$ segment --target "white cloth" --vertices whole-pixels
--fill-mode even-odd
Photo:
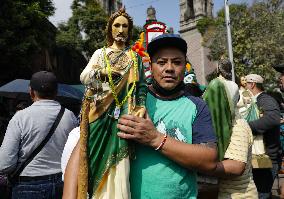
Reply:
[[[265,149],[263,140],[263,136],[262,135],[258,135],[254,137],[254,139],[252,149],[252,154],[256,155],[260,155],[265,154]]]
[[[231,99],[234,106],[236,105],[239,99],[239,90],[238,86],[235,82],[228,80],[224,79],[224,82],[228,92],[230,99]]]
[[[73,129],[69,134],[66,144],[65,144],[61,159],[61,164],[62,174],[62,180],[64,180],[64,176],[66,167],[71,155],[73,150],[78,142],[80,137],[80,127],[77,127]]]
[[[237,104],[237,106],[239,113],[242,118],[245,118],[246,116],[247,110],[251,103],[252,102],[253,94],[248,90],[243,87],[240,87],[239,92],[240,98]]]

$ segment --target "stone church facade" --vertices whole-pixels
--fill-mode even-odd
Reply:
[[[122,4],[121,0],[97,0],[101,5],[104,10],[105,10],[108,15],[110,15],[116,11],[123,6],[122,5]]]
[[[188,47],[188,51],[187,56],[194,69],[197,79],[200,84],[207,84],[206,76],[213,72],[217,68],[217,63],[209,60],[207,56],[209,55],[210,50],[202,45],[203,39],[202,35],[199,32],[196,26],[199,19],[206,17],[212,17],[213,7],[213,0],[180,0],[180,30],[179,32],[183,38],[187,41]]]

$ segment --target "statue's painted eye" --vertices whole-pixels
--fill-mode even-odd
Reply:
[[[116,27],[117,28],[121,27],[120,26],[120,24],[117,23],[113,25]]]

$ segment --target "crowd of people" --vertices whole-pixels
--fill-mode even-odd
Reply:
[[[183,80],[186,68],[187,42],[176,34],[164,34],[156,37],[148,44],[147,49],[151,62],[152,83],[146,84],[142,60],[129,46],[133,24],[131,17],[122,9],[111,16],[107,26],[107,47],[96,50],[80,77],[81,81],[86,87],[80,118],[80,127],[74,114],[55,101],[58,84],[56,78],[52,72],[42,71],[33,74],[30,83],[30,95],[33,101],[32,105],[16,112],[9,123],[0,150],[0,177],[9,174],[11,195],[4,197],[33,199],[44,198],[57,198],[134,199],[158,198],[169,199],[198,199],[199,187],[197,175],[214,176],[218,181],[217,198],[239,198],[264,199],[271,198],[272,186],[280,168],[282,157],[280,138],[280,122],[281,115],[279,103],[264,91],[264,78],[257,74],[249,74],[243,77],[239,86],[231,80],[232,65],[227,59],[221,60],[218,65],[218,77],[211,81],[202,96],[195,93],[194,86],[186,85]],[[203,198],[213,198],[215,194],[211,193]],[[284,88],[284,83],[280,88]]]

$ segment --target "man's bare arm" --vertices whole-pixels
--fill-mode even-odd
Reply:
[[[217,165],[216,170],[208,174],[218,177],[226,178],[230,178],[234,177],[241,176],[245,170],[246,163],[245,163],[235,160],[233,160],[227,159],[217,163]]]
[[[63,199],[77,199],[78,182],[79,164],[80,145],[79,142],[78,142],[71,155],[67,165],[64,177],[64,182]]]
[[[168,137],[160,152],[172,160],[184,167],[190,169],[194,169],[203,172],[210,172],[215,170],[217,161],[217,151],[215,147],[211,147],[207,145],[201,144],[189,144],[182,142],[170,137]],[[128,115],[124,115],[119,119],[118,128],[124,133],[118,133],[118,136],[122,138],[127,139],[133,140],[142,144],[147,145],[155,149],[160,145],[164,138],[164,134],[157,131],[154,125],[147,115],[146,119]]]
[[[217,152],[215,147],[212,147],[208,145],[200,144],[188,144],[177,140],[173,138],[169,137],[162,148],[161,148],[160,152],[169,158],[182,166],[186,168],[191,169],[197,170],[201,172],[206,173],[213,171],[216,167],[217,157]]]

